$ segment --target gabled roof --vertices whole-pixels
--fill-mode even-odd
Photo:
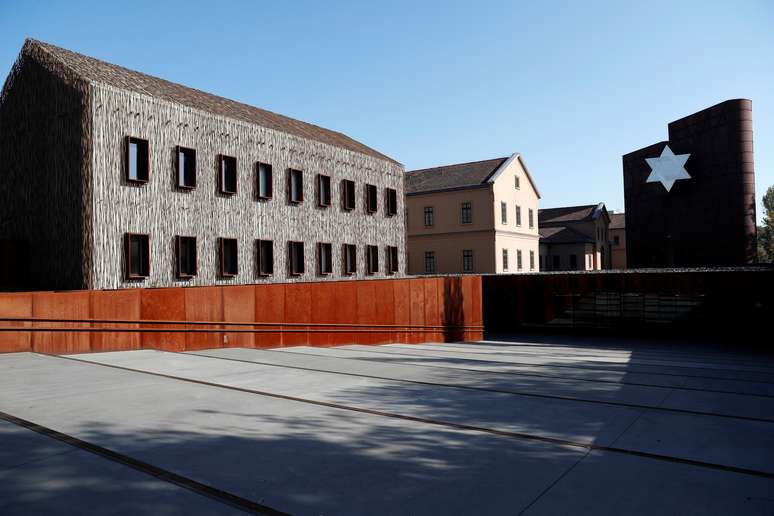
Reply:
[[[442,166],[411,171],[407,171],[405,177],[405,193],[413,193],[454,189],[483,185],[508,158],[498,158],[480,161]]]
[[[506,157],[436,167],[416,170],[406,172],[405,179],[405,194],[414,194],[479,187],[494,181],[500,174],[514,160],[519,160],[537,196],[541,196],[520,154],[516,153]]]
[[[538,213],[539,226],[556,225],[560,225],[572,222],[579,222],[596,219],[600,216],[607,213],[604,203],[577,206],[540,209]]]
[[[611,221],[608,229],[625,229],[625,213],[614,213],[610,214]]]
[[[31,50],[41,50],[86,81],[104,84],[125,90],[146,95],[210,113],[257,125],[281,132],[327,144],[395,163],[396,161],[361,143],[344,134],[248,105],[128,69],[46,43],[29,38],[25,43],[22,54]]]
[[[576,230],[570,227],[562,226],[553,226],[549,227],[541,227],[539,230],[541,244],[558,244],[581,243],[594,243],[594,239],[590,236]]]

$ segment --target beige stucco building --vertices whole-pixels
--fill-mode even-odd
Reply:
[[[540,266],[542,270],[553,271],[576,270],[598,270],[611,268],[610,217],[603,203],[589,205],[544,209],[539,211],[540,241]]]
[[[515,153],[509,157],[438,167],[407,172],[405,184],[407,219],[407,266],[409,274],[507,273],[539,271],[538,250],[539,245],[538,216],[539,192],[521,156]]]
[[[618,213],[610,212],[610,224],[609,228],[610,232],[612,255],[612,269],[627,269],[626,244],[625,213]]]

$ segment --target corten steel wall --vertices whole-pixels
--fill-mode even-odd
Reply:
[[[342,244],[357,244],[358,278],[366,277],[365,244],[379,246],[379,277],[385,277],[386,245],[399,248],[399,275],[403,275],[405,240],[403,197],[403,168],[398,164],[340,148],[130,92],[95,84],[92,91],[94,120],[94,178],[93,219],[90,226],[94,234],[91,289],[187,285],[238,284],[343,279]],[[151,272],[146,281],[125,280],[124,232],[148,233],[151,241]],[[151,159],[151,174],[149,183],[135,186],[125,181],[124,145],[127,134],[149,140]],[[174,236],[197,236],[198,256],[198,276],[189,280],[176,279]],[[181,190],[176,187],[175,151],[177,145],[196,149],[197,183],[195,190]],[[239,275],[223,280],[218,275],[218,237],[238,238]],[[219,153],[237,158],[238,193],[230,196],[219,193],[217,160]],[[274,240],[274,276],[264,279],[256,275],[256,239]],[[305,274],[299,277],[289,275],[287,260],[287,241],[305,242]],[[266,201],[257,199],[257,161],[273,166],[273,199]],[[286,192],[288,167],[303,171],[303,204],[289,205]],[[331,276],[317,276],[316,243],[332,243],[334,271]],[[331,176],[332,205],[326,209],[317,206],[315,180],[317,173]],[[356,207],[352,212],[341,209],[340,180],[351,179],[356,183]],[[378,211],[372,215],[365,212],[365,183],[378,186]],[[388,187],[397,190],[398,214],[386,217],[384,189]]]
[[[650,331],[671,333],[678,330],[684,334],[701,336],[730,335],[743,339],[749,336],[752,340],[738,342],[747,345],[767,341],[758,337],[769,333],[770,322],[774,316],[774,269],[740,269],[649,271],[625,271],[488,276],[482,276],[482,291],[484,323],[487,332],[517,331],[537,327],[549,327],[570,305],[573,296],[593,296],[597,294],[647,294],[669,296],[698,296],[702,301],[697,310],[675,324],[666,325],[635,322],[631,327],[626,322],[618,328],[622,330]]]
[[[81,249],[90,245],[82,229],[82,219],[87,216],[89,207],[90,101],[90,87],[35,47],[25,46],[6,80],[0,99],[0,216],[0,289],[37,289],[42,288],[65,289],[82,288],[88,268],[81,256]]]
[[[627,250],[627,264],[628,268],[655,267],[738,266],[754,263],[756,255],[756,216],[752,132],[752,104],[750,100],[737,99],[724,102],[669,124],[669,141],[657,143],[623,156]],[[660,183],[645,183],[651,171],[644,158],[658,157],[667,143],[675,154],[691,154],[685,166],[692,179],[676,181],[669,193]]]
[[[371,344],[394,342],[412,343],[441,341],[478,340],[482,339],[481,276],[458,276],[408,279],[175,288],[58,292],[0,293],[0,318],[22,318],[26,321],[0,321],[1,328],[19,328],[19,331],[0,331],[0,352],[31,351],[50,353],[70,353],[113,350],[154,349],[178,351],[220,347],[275,347],[295,345],[325,346],[350,343]],[[178,332],[128,332],[24,331],[29,327],[38,328],[181,329],[215,329],[212,333]],[[162,321],[248,323],[255,322],[278,323],[278,326],[260,326],[257,333],[228,331],[254,328],[250,326],[149,324],[151,320]],[[76,319],[143,321],[135,323],[59,322]],[[409,331],[395,331],[391,328],[372,328],[376,325],[392,325],[409,327]],[[325,324],[362,325],[366,326],[319,327]],[[30,319],[57,319],[57,322],[35,322]],[[280,333],[282,329],[303,330],[291,333]],[[368,333],[357,331],[364,329],[377,330]],[[423,332],[421,326],[434,326]],[[302,326],[281,326],[294,323]]]

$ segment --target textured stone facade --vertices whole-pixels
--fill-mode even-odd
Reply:
[[[59,113],[54,105],[39,109],[41,116],[29,123],[30,138],[13,140],[19,155],[28,157],[11,171],[3,171],[5,177],[24,178],[46,194],[30,204],[35,194],[6,182],[0,196],[5,201],[0,238],[27,241],[34,260],[35,282],[23,285],[27,288],[97,289],[327,280],[405,275],[405,229],[403,199],[403,167],[392,160],[293,134],[96,81],[78,80],[79,89],[52,102],[66,107],[66,117]],[[148,233],[151,247],[149,276],[141,280],[126,279],[125,233]],[[146,184],[126,182],[126,139],[129,135],[149,141],[150,177]],[[176,235],[197,237],[198,275],[185,281],[177,278],[175,240]],[[177,187],[176,146],[196,149],[196,188],[187,191]],[[219,276],[218,238],[238,239],[239,274],[226,279]],[[25,114],[25,108],[13,108],[14,104],[30,105],[37,101],[38,85],[17,81],[9,87],[3,109]],[[217,159],[220,154],[236,157],[238,169],[238,189],[235,195],[220,194]],[[274,241],[274,274],[266,278],[257,274],[256,239]],[[20,74],[37,77],[38,61],[58,62],[29,42],[22,51]],[[304,241],[305,273],[299,276],[289,275],[286,244],[290,241]],[[273,165],[273,199],[260,201],[257,195],[257,162]],[[289,204],[286,191],[288,168],[303,171],[303,203]],[[318,206],[315,189],[317,173],[331,176],[332,203],[326,209]],[[317,275],[317,242],[332,244],[333,274]],[[357,245],[357,274],[348,276],[343,274],[342,244]],[[354,211],[341,209],[340,180],[354,180],[356,196]],[[379,270],[374,275],[366,275],[366,245],[379,246]],[[366,213],[365,184],[377,186],[378,208],[375,213]],[[36,136],[45,135],[46,167],[35,167]],[[64,82],[62,70],[45,70],[45,79],[63,90],[74,90]],[[398,248],[398,274],[387,275],[387,245]],[[13,228],[13,214],[19,207],[29,206],[29,223]],[[397,213],[386,215],[386,188],[396,189]],[[22,62],[32,50],[42,53],[31,65]],[[6,125],[18,124],[21,114],[1,122]],[[51,118],[64,121],[52,128],[45,129]],[[3,155],[10,155],[10,149],[3,143]],[[48,237],[37,237],[46,230]]]
[[[403,170],[399,165],[327,145],[106,86],[93,86],[94,139],[94,212],[93,288],[116,288],[144,286],[231,284],[342,279],[342,244],[357,244],[358,273],[352,277],[366,278],[365,245],[379,246],[379,272],[373,276],[385,278],[386,246],[399,247],[399,270],[403,270],[404,229],[403,196]],[[151,241],[151,269],[149,278],[138,282],[124,279],[124,232],[148,233]],[[149,183],[137,185],[125,182],[124,144],[127,134],[150,141],[151,170]],[[197,236],[198,276],[187,280],[176,279],[175,235]],[[192,191],[177,188],[175,155],[177,145],[196,149],[197,185]],[[237,238],[239,255],[239,274],[234,278],[219,279],[218,237]],[[236,195],[225,195],[218,192],[218,154],[236,157],[238,170],[238,187]],[[256,239],[274,240],[274,275],[265,279],[257,276]],[[287,241],[305,242],[305,274],[291,277],[287,268]],[[287,169],[303,170],[304,201],[298,205],[289,204],[286,196]],[[257,162],[273,165],[273,199],[257,200]],[[325,277],[317,274],[316,243],[332,243],[334,273]],[[315,181],[317,173],[331,176],[332,202],[328,208],[317,207]],[[341,208],[339,184],[343,178],[356,182],[356,209],[347,212]],[[365,184],[376,185],[379,193],[377,213],[365,213]],[[386,216],[384,188],[396,189],[399,208],[394,216]]]

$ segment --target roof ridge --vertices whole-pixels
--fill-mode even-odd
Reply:
[[[339,136],[350,141],[359,146],[369,150],[371,154],[351,148],[346,148],[351,152],[367,155],[400,164],[399,162],[342,132],[324,127],[246,103],[189,86],[117,64],[33,38],[26,38],[24,48],[29,44],[41,50],[84,81],[128,89],[124,87],[112,85],[108,82],[90,77],[70,64],[61,56],[55,52],[62,52],[95,62],[100,65],[115,68],[131,74],[195,92],[217,101],[225,101],[247,109],[259,111],[271,117],[275,117],[290,125],[299,124],[306,127]],[[191,107],[178,100],[159,97],[141,87],[139,89],[143,94],[182,106]],[[261,125],[260,123],[247,121],[234,116],[221,113],[216,113],[205,108],[198,107],[202,111],[255,125]],[[307,135],[301,135],[284,130],[268,127],[275,130],[314,141],[315,139]],[[327,142],[320,142],[330,145],[336,146],[335,144]]]
[[[549,208],[540,208],[539,211],[551,210],[564,209],[583,208],[598,207],[600,203],[596,203],[592,204],[582,205],[569,206],[565,206]]]
[[[421,169],[417,169],[406,171],[406,174],[414,173],[437,169],[442,168],[446,168],[454,166],[459,166],[470,165],[489,161],[502,160],[506,160],[509,158],[507,157],[501,157],[478,160],[468,162],[445,164],[447,165],[440,165]]]

